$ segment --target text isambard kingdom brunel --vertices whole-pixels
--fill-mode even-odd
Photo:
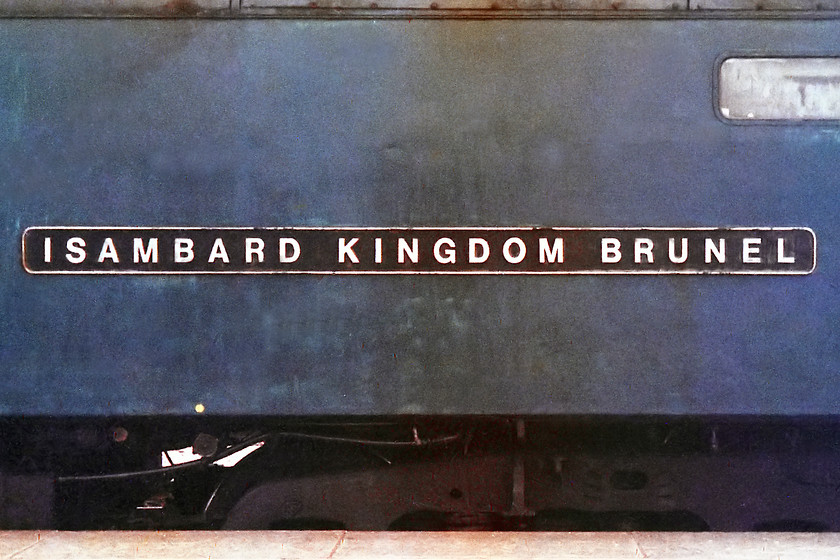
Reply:
[[[252,273],[375,274],[379,273],[410,274],[540,274],[662,273],[807,274],[816,267],[816,235],[808,228],[336,228],[139,228],[31,227],[23,234],[23,264],[29,273],[85,274]]]

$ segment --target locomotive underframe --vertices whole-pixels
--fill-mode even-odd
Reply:
[[[837,491],[840,486],[840,421],[829,418],[716,418],[403,417],[397,418],[264,419],[114,418],[58,420],[2,420],[3,463],[0,472],[0,527],[7,529],[42,528],[81,529],[246,529],[649,531],[814,531],[837,530]],[[208,456],[163,468],[165,451],[191,446]],[[257,442],[263,445],[232,466],[218,466],[217,459]]]

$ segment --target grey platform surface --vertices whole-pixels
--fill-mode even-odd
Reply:
[[[438,533],[354,532],[334,531],[312,532],[49,532],[26,531],[22,532],[0,532],[0,559],[9,560],[104,558],[167,558],[190,559],[253,558],[347,559],[364,558],[549,558],[558,560],[576,558],[629,559],[634,558],[674,558],[753,559],[840,558],[840,534],[744,533],[482,533],[462,532]]]

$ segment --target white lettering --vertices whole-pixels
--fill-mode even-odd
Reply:
[[[779,238],[777,248],[777,262],[781,264],[791,264],[795,262],[795,256],[793,255],[789,256],[785,255],[785,238]]]
[[[138,264],[141,260],[145,263],[158,263],[158,238],[151,238],[149,241],[148,247],[144,249],[142,238],[134,238],[133,245],[133,262]]]
[[[383,261],[382,242],[382,238],[375,238],[375,263],[382,263]]]
[[[300,246],[297,240],[293,238],[279,238],[279,263],[291,263],[296,261],[300,257],[301,251]],[[291,247],[292,251],[291,256],[289,253],[287,248]]]
[[[104,242],[97,262],[103,263],[105,259],[110,259],[114,263],[119,263],[119,258],[112,238],[107,237]]]
[[[44,241],[44,259],[45,263],[50,263],[52,258],[51,239],[50,237],[46,237]]]
[[[719,239],[719,245],[715,245],[712,239],[707,238],[705,241],[705,263],[712,263],[712,253],[719,263],[725,263],[725,239]]]
[[[405,263],[406,255],[412,263],[418,263],[419,256],[418,239],[413,237],[411,247],[410,249],[404,238],[398,238],[398,263]]]
[[[615,238],[603,238],[601,241],[601,263],[618,263],[621,259],[621,254],[620,250],[621,244],[619,239]]]
[[[484,263],[489,259],[490,253],[489,244],[482,238],[469,238],[468,263]],[[478,251],[479,247],[482,250],[480,255]]]
[[[643,261],[641,259],[644,254],[647,263],[653,263],[654,261],[653,250],[654,244],[652,240],[647,238],[636,238],[634,245],[634,262],[639,264]]]
[[[742,259],[744,264],[756,264],[761,263],[761,258],[753,255],[758,255],[760,250],[761,239],[757,238],[745,238],[743,241],[743,246]]]
[[[66,259],[73,264],[81,264],[86,258],[86,251],[83,249],[86,245],[85,240],[77,236],[72,238],[68,239],[66,246],[68,252],[66,255]]]
[[[507,240],[503,246],[503,255],[506,261],[512,264],[517,264],[523,261],[526,256],[526,248],[524,243],[520,238],[512,237]],[[515,256],[510,252],[513,245],[517,245],[517,255]]]
[[[675,239],[673,238],[669,238],[669,260],[673,263],[678,264],[686,262],[688,255],[688,238],[681,238],[681,249],[679,258],[676,254]]]
[[[551,247],[549,247],[548,240],[545,238],[540,238],[539,241],[540,263],[564,263],[564,246],[562,238],[555,238]]]
[[[189,263],[193,261],[194,257],[193,248],[194,244],[193,240],[184,238],[176,238],[174,244],[174,259],[175,263]]]
[[[359,261],[352,248],[355,243],[359,241],[359,238],[352,238],[348,244],[346,238],[341,237],[338,242],[338,263],[344,263],[346,258],[349,258],[352,263],[358,263]]]
[[[222,239],[220,238],[216,238],[209,257],[208,263],[214,263],[217,259],[221,259],[225,263],[229,263],[229,259],[227,251]]]
[[[257,257],[257,262],[261,263],[264,262],[264,250],[265,242],[260,238],[246,238],[245,258],[245,262],[249,264],[253,262],[254,257]]]
[[[435,244],[433,250],[434,256],[437,261],[442,264],[454,264],[456,261],[455,245],[452,239],[448,238],[440,238]],[[441,248],[445,245],[447,249],[441,253]]]

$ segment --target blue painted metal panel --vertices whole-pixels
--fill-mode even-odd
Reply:
[[[157,414],[190,412],[199,401],[215,414],[561,413],[830,414],[840,405],[840,343],[835,319],[840,315],[840,225],[836,219],[840,129],[835,126],[732,126],[715,118],[713,94],[715,63],[724,53],[836,54],[840,25],[830,21],[665,21],[643,20],[376,21],[260,20],[221,21],[5,20],[0,29],[0,414]],[[57,277],[28,275],[21,266],[21,237],[26,226],[73,226],[808,226],[817,233],[817,271],[802,277]]]

